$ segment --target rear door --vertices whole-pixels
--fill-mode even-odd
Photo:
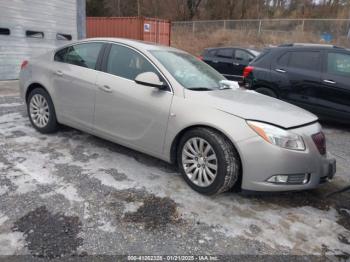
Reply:
[[[59,51],[55,55],[52,79],[54,94],[54,99],[57,116],[65,123],[78,127],[91,129],[93,124],[94,107],[95,91],[96,87],[95,85],[97,74],[96,68],[98,59],[103,47],[104,43],[100,42],[90,42],[70,46]]]
[[[235,68],[233,63],[234,49],[230,48],[222,48],[217,50],[214,61],[213,60],[214,65],[213,67],[228,79],[232,80],[234,77],[234,73],[233,73]]]
[[[321,77],[321,59],[322,53],[317,50],[295,50],[287,52],[281,54],[272,66],[273,81],[278,87],[281,98],[295,104],[315,112],[316,103],[315,99],[317,96],[318,88],[320,87]]]
[[[245,67],[254,59],[254,56],[247,51],[242,49],[235,49],[233,65],[233,73],[235,80],[241,80],[243,76],[243,72]]]
[[[343,119],[350,120],[350,53],[343,51],[338,51],[330,50],[332,51],[325,52],[324,67],[322,78],[322,84],[317,95],[317,101],[320,111],[324,116],[328,116],[332,118]]]

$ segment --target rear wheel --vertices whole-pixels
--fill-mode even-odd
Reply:
[[[265,95],[276,98],[278,97],[276,93],[276,92],[269,88],[257,88],[255,91],[264,95]]]
[[[58,130],[58,125],[55,110],[50,96],[44,89],[40,88],[36,88],[29,93],[27,104],[27,109],[29,118],[31,122],[35,129],[42,133],[52,133]]]
[[[240,163],[238,154],[229,141],[224,136],[213,130],[205,128],[197,128],[189,131],[183,136],[180,142],[178,150],[178,164],[185,180],[193,189],[200,193],[209,195],[221,193],[227,191],[233,187],[238,180],[240,173]]]

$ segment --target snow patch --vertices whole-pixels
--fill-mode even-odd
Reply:
[[[124,213],[128,213],[128,212],[132,213],[137,211],[139,207],[140,208],[143,204],[143,202],[129,202],[131,203],[126,203],[124,207]]]
[[[67,184],[65,185],[64,185],[55,190],[56,193],[61,194],[67,199],[72,202],[83,202],[84,200],[84,199],[80,197],[78,193],[76,188],[73,185]]]
[[[110,233],[116,232],[117,228],[116,227],[112,225],[110,221],[106,222],[104,222],[106,223],[98,227],[99,230]]]
[[[0,226],[2,226],[5,222],[9,220],[9,217],[5,215],[0,213]]]
[[[9,233],[4,233],[0,234],[0,255],[4,256],[15,255],[22,249],[24,248],[25,244],[24,237],[22,233],[16,232],[7,232]]]
[[[23,103],[3,103],[5,104],[0,104],[0,108],[7,108],[16,107],[24,105]]]
[[[5,185],[1,185],[0,188],[0,196],[4,195],[5,194],[9,191],[8,187]]]

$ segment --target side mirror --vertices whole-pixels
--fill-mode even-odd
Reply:
[[[167,86],[159,79],[158,75],[153,72],[147,72],[137,75],[137,76],[134,81],[138,84],[153,87],[161,89],[163,89]]]

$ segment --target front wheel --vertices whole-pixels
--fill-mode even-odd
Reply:
[[[240,173],[240,162],[238,154],[230,142],[224,136],[213,130],[206,128],[197,128],[189,131],[181,138],[178,150],[178,164],[185,180],[194,190],[200,193],[209,195],[218,194],[227,191],[233,187],[238,180]]]
[[[58,124],[57,122],[56,115],[53,103],[50,96],[44,89],[40,88],[36,88],[30,92],[27,103],[27,108],[29,119],[32,124],[39,132],[44,133],[51,133],[55,132],[58,128]]]

